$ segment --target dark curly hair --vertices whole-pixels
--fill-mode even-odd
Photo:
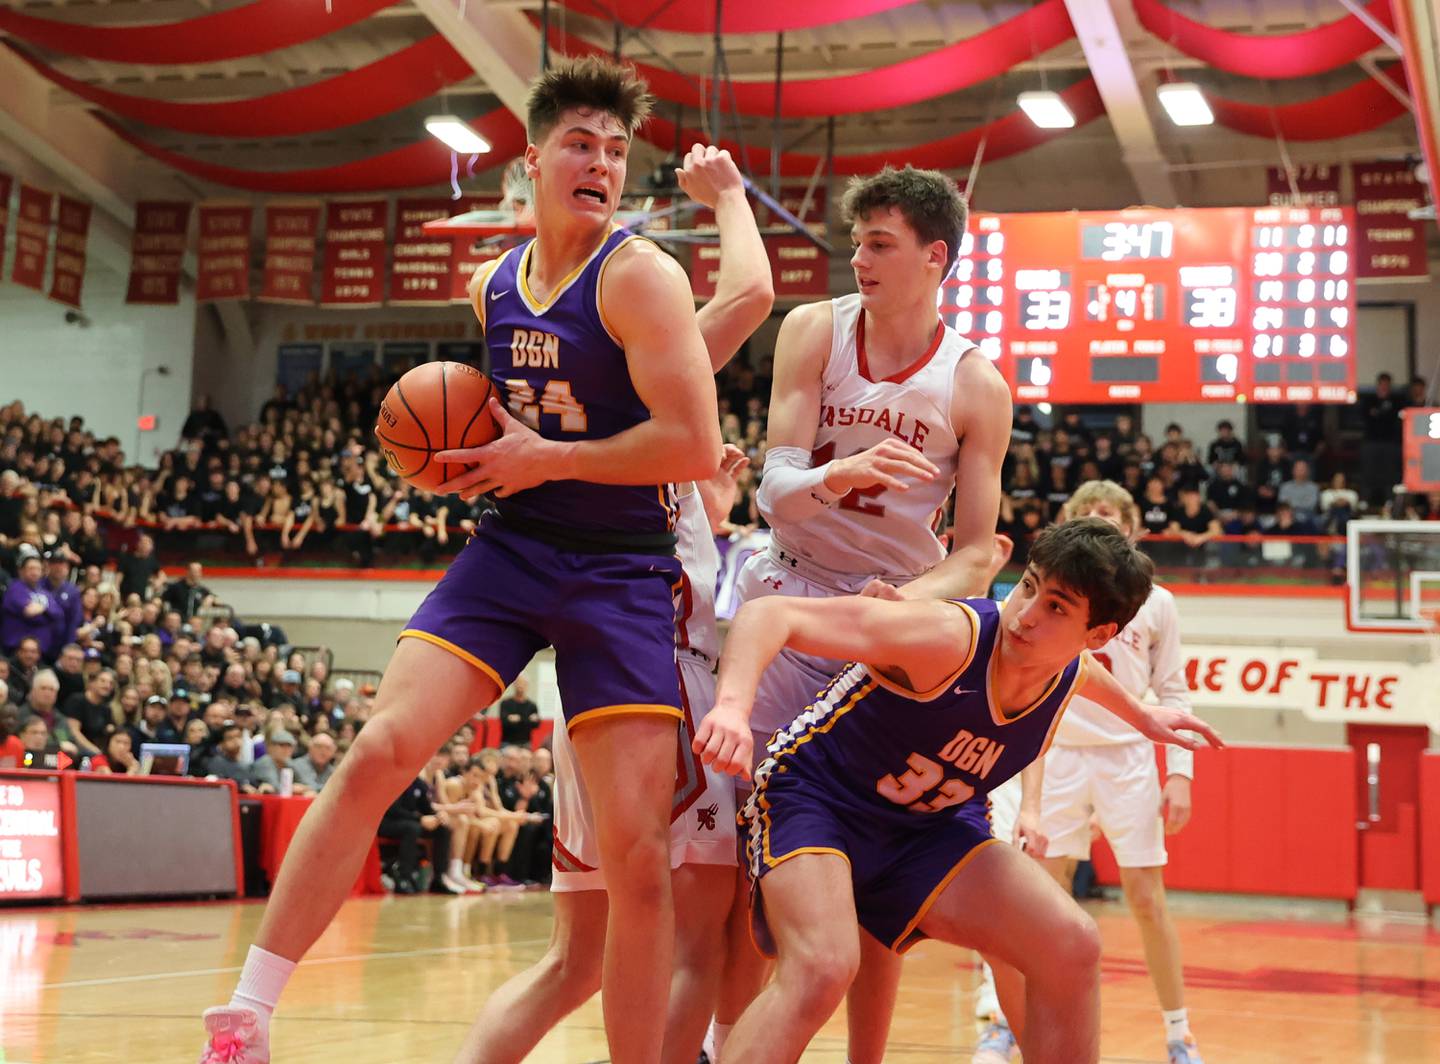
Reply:
[[[601,57],[561,58],[537,78],[527,95],[527,135],[531,143],[539,143],[555,125],[564,111],[574,108],[590,109],[614,115],[631,137],[649,115],[654,101],[645,81],[639,77],[634,68]]]
[[[877,209],[892,207],[898,208],[923,245],[943,240],[947,247],[945,275],[953,268],[968,221],[968,208],[955,183],[939,171],[918,169],[908,164],[901,170],[888,165],[877,174],[851,178],[842,201],[842,218],[847,226]]]
[[[1036,539],[1029,552],[1029,563],[1050,580],[1085,598],[1088,605],[1088,625],[1094,627],[1113,622],[1120,631],[1131,621],[1149,596],[1152,586],[1154,569],[1152,561],[1138,550],[1125,535],[1107,521],[1097,518],[1080,518],[1046,528]]]

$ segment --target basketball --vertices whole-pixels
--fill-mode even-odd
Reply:
[[[433,455],[444,450],[480,446],[499,436],[499,427],[486,406],[495,389],[483,372],[463,363],[442,361],[420,364],[403,375],[391,388],[379,407],[374,432],[390,469],[415,488],[432,492],[464,470],[459,464],[437,462]]]

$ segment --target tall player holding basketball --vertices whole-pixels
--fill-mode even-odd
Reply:
[[[714,702],[714,670],[721,649],[714,600],[721,561],[707,514],[713,484],[680,484],[677,552],[684,568],[676,642],[687,718],[682,725],[671,829],[671,866],[677,919],[675,960],[662,1060],[668,1064],[693,1064],[718,990],[724,922],[736,881],[735,790],[729,777],[703,765],[691,747],[694,731]],[[518,1064],[553,1027],[600,988],[607,913],[607,868],[597,848],[588,786],[564,730],[555,733],[556,794],[554,895],[556,914],[551,943],[543,958],[493,992],[473,1025],[455,1064]],[[719,235],[720,267],[714,296],[696,315],[714,371],[720,370],[770,312],[774,295],[767,255],[738,169],[725,150],[695,145],[676,176],[690,197],[714,210]]]
[[[526,167],[535,187],[536,238],[500,260],[477,287],[476,302],[497,381],[516,417],[491,404],[505,433],[488,446],[440,456],[474,468],[444,487],[468,496],[491,491],[499,502],[406,627],[382,682],[374,716],[304,822],[282,870],[230,1006],[205,1014],[210,1040],[203,1062],[268,1063],[269,1017],[292,970],[334,915],[359,870],[383,810],[446,736],[501,692],[541,647],[552,644],[567,722],[593,798],[599,851],[612,876],[604,974],[604,1014],[612,1061],[623,1064],[658,1062],[674,944],[668,831],[681,703],[675,666],[673,585],[679,581],[671,482],[709,478],[721,454],[712,378],[685,273],[654,246],[614,228],[613,218],[625,181],[630,138],[648,112],[651,97],[633,72],[601,60],[561,61],[537,79],[528,99]]]
[[[955,185],[944,174],[907,167],[852,181],[841,208],[851,227],[856,294],[797,308],[787,316],[777,339],[765,469],[757,499],[774,532],[769,552],[749,559],[737,585],[742,601],[772,595],[820,598],[877,590],[891,596],[963,596],[984,594],[992,567],[1002,461],[1009,442],[1011,402],[1008,387],[990,362],[939,319],[937,293],[957,257],[966,224],[967,209]],[[816,695],[841,663],[785,649],[763,674],[752,720],[756,750]],[[867,940],[862,973],[851,999],[850,1064],[880,1064],[899,975],[898,958]],[[731,914],[726,972],[708,1051],[722,1057],[727,1030],[762,984],[766,968],[750,942],[741,894]],[[952,488],[957,493],[953,551],[948,557],[934,530]]]
[[[1056,731],[1054,743],[1044,761],[1038,828],[1049,841],[1043,859],[1047,870],[1069,891],[1077,861],[1090,857],[1090,817],[1095,816],[1117,859],[1124,896],[1140,930],[1146,962],[1161,1007],[1170,1064],[1202,1064],[1188,1021],[1179,938],[1166,905],[1163,870],[1167,860],[1165,836],[1181,831],[1190,818],[1194,757],[1190,749],[1165,747],[1166,778],[1162,787],[1150,741],[1082,695],[1075,700]],[[1137,699],[1151,690],[1159,704],[1188,712],[1190,705],[1174,595],[1156,584],[1135,617],[1093,655]],[[1091,481],[1079,486],[1065,507],[1066,521],[1096,516],[1109,522],[1133,540],[1142,527],[1135,501],[1123,487],[1111,481]],[[971,1064],[1005,1064],[1015,1043],[1004,1012],[996,1008]],[[1010,838],[1000,812],[1003,802],[996,800],[995,830],[997,838]],[[1012,790],[1013,780],[999,790]]]

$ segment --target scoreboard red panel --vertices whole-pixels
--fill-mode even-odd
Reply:
[[[1440,492],[1440,408],[1410,408],[1402,411],[1404,440],[1404,472],[1403,481],[1407,489],[1414,492]]]
[[[945,321],[977,343],[1002,371],[1018,401],[1080,403],[1181,401],[1350,402],[1354,400],[1355,269],[1353,209],[1268,207],[974,215],[954,271],[940,292]]]

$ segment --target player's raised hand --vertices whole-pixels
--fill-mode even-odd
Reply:
[[[740,473],[749,462],[749,458],[745,451],[735,445],[727,443],[722,447],[722,458],[717,474],[717,478],[722,478],[733,484],[738,478]]]
[[[862,490],[878,486],[887,490],[907,491],[913,482],[927,482],[939,475],[939,469],[915,448],[892,437],[847,458],[832,460],[824,476],[825,487],[834,492],[843,494],[853,490]]]
[[[698,144],[693,145],[675,172],[680,188],[696,202],[713,209],[726,192],[745,194],[743,179],[728,150]]]
[[[555,478],[557,454],[565,445],[544,438],[511,415],[496,397],[491,397],[488,409],[502,430],[502,435],[482,446],[436,452],[436,461],[470,466],[467,471],[439,486],[440,494],[458,494],[467,501],[488,492],[502,498]]]
[[[1197,750],[1207,744],[1216,748],[1223,748],[1225,744],[1218,733],[1207,723],[1191,713],[1167,707],[1143,705],[1144,717],[1138,729],[1148,738],[1155,742],[1176,745],[1192,750]]]
[[[697,730],[692,746],[693,751],[700,756],[704,764],[712,766],[718,771],[749,780],[753,746],[753,740],[747,717],[739,711],[718,703],[704,719]]]

